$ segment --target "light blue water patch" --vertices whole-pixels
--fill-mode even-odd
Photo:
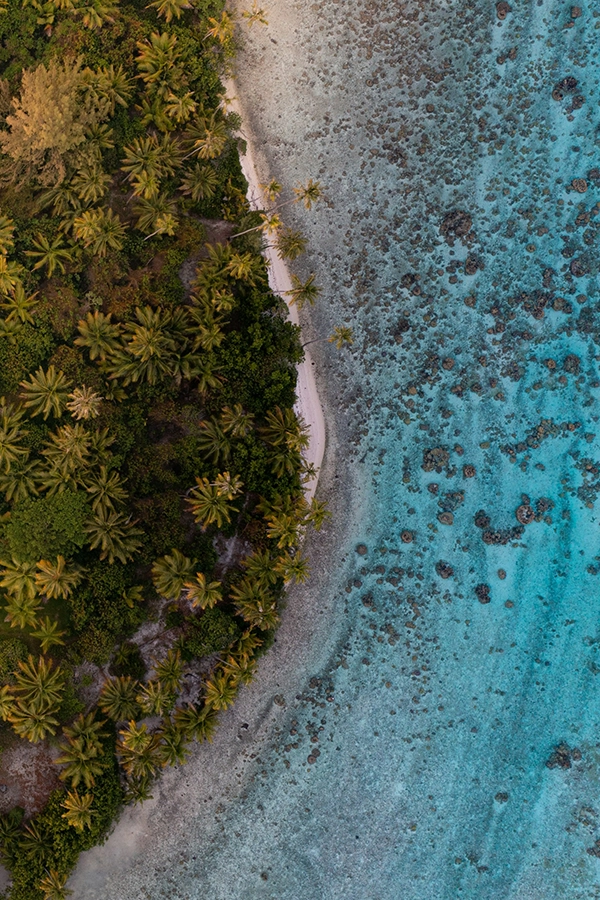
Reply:
[[[321,359],[324,389],[346,450],[341,455],[372,486],[361,541],[331,560],[338,567],[339,641],[331,661],[289,697],[285,723],[255,765],[253,779],[212,824],[199,817],[181,838],[181,867],[143,876],[144,896],[259,900],[581,900],[600,897],[600,441],[599,412],[600,306],[598,289],[600,224],[599,6],[513,0],[508,4],[371,0],[318,4],[280,0],[269,36],[253,36],[246,77],[256,81],[264,64],[271,74],[253,108],[277,179],[318,174],[329,189],[328,208],[317,215],[309,265],[317,265],[328,302],[314,313],[316,335],[343,321],[353,323],[356,340],[350,354]],[[296,110],[294,123],[276,115],[285,108]],[[298,116],[306,120],[304,140],[298,141]]]

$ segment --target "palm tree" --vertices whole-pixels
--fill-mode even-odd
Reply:
[[[140,778],[129,777],[127,781],[127,789],[124,796],[125,805],[142,803],[154,798],[151,792],[151,777],[138,777]]]
[[[137,724],[132,719],[119,733],[119,739],[117,743],[117,751],[122,765],[128,775],[136,779],[154,776],[161,764],[159,753],[160,735],[149,733],[145,723]]]
[[[167,687],[157,680],[151,680],[146,684],[141,686],[140,690],[136,697],[137,702],[144,715],[149,716],[157,715],[162,716],[169,712],[173,708],[175,700],[175,696]]]
[[[242,17],[246,19],[250,28],[255,22],[265,26],[269,25],[264,9],[258,6],[257,0],[253,0],[252,6],[250,10],[244,10],[242,13]]]
[[[231,407],[227,406],[222,409],[220,419],[221,427],[225,433],[230,433],[233,437],[240,438],[246,437],[251,431],[253,426],[254,416],[243,409],[242,405],[238,403]]]
[[[185,0],[154,0],[145,7],[148,8],[155,8],[158,15],[164,18],[167,24],[171,22],[173,18],[179,19],[183,11],[192,8],[192,4]]]
[[[324,341],[335,344],[336,347],[339,351],[345,345],[352,345],[354,336],[353,329],[347,326],[338,326],[333,329],[333,331],[329,337],[325,337],[317,338],[307,341],[302,344],[302,348],[314,343]]]
[[[10,560],[0,559],[0,586],[6,589],[8,593],[17,597],[32,600],[36,597],[37,591],[35,581],[35,563],[22,562],[12,557]]]
[[[303,557],[298,554],[291,555],[288,551],[277,558],[276,565],[276,573],[281,576],[286,584],[292,581],[299,583],[303,583],[308,579],[310,570],[307,562]]]
[[[35,577],[36,588],[49,599],[58,598],[66,599],[71,595],[75,587],[81,582],[83,575],[81,568],[73,564],[69,569],[63,556],[59,554],[55,563],[47,560],[40,560],[37,564],[38,571]]]
[[[306,251],[307,242],[301,232],[288,228],[282,228],[277,237],[275,244],[275,248],[280,259],[293,261]]]
[[[191,489],[187,502],[190,507],[196,522],[204,526],[215,524],[218,528],[222,528],[224,524],[231,522],[231,512],[236,510],[221,492],[218,487],[206,478],[196,477],[197,486]]]
[[[229,136],[226,123],[218,112],[214,112],[209,119],[199,117],[186,133],[185,137],[190,149],[185,159],[195,155],[204,160],[216,159],[224,150]]]
[[[8,718],[11,725],[16,734],[32,743],[37,743],[43,740],[49,735],[55,735],[59,723],[55,717],[60,704],[41,701],[30,701],[18,700]]]
[[[0,473],[0,492],[3,492],[7,502],[14,502],[32,496],[36,496],[39,494],[38,487],[39,478],[41,471],[38,460],[26,465],[18,465],[12,468],[10,472],[3,474]]]
[[[326,519],[331,517],[331,513],[327,508],[326,504],[314,498],[311,501],[308,511],[305,517],[305,521],[313,525],[313,526],[318,532]]]
[[[189,172],[183,177],[180,188],[185,195],[189,195],[195,203],[201,200],[209,200],[214,197],[218,183],[218,175],[210,164],[202,164],[197,162]]]
[[[70,400],[65,406],[76,420],[95,418],[100,414],[100,408],[103,397],[91,388],[84,386],[74,389],[69,395]]]
[[[63,638],[66,632],[58,630],[59,624],[57,620],[51,621],[50,617],[46,616],[44,620],[38,620],[38,626],[37,631],[32,631],[32,636],[40,641],[41,651],[46,654],[52,646],[64,645]]]
[[[37,291],[27,297],[22,284],[18,282],[12,292],[0,306],[3,309],[8,310],[8,315],[5,317],[7,322],[15,321],[33,324],[34,320],[32,312],[37,305],[36,299]]]
[[[197,326],[194,343],[194,350],[201,349],[210,353],[214,349],[218,348],[225,339],[225,335],[221,327],[224,321],[222,316],[215,314],[214,310],[205,308],[201,310],[197,309],[192,309],[191,314],[192,318]]]
[[[113,353],[120,345],[121,326],[111,322],[111,314],[106,315],[96,310],[92,313],[88,312],[84,320],[80,320],[78,324],[79,337],[73,342],[78,346],[87,348],[91,361],[97,358],[102,362],[107,356]]]
[[[9,596],[6,600],[5,607],[6,616],[5,621],[9,623],[11,627],[16,627],[22,630],[33,627],[37,619],[38,612],[41,608],[37,600],[24,597]]]
[[[72,787],[77,788],[82,781],[88,790],[95,784],[95,776],[99,776],[106,769],[107,761],[98,758],[100,752],[94,744],[87,741],[82,737],[78,737],[69,740],[66,744],[61,745],[62,754],[53,761],[58,765],[67,766],[61,772],[59,777],[63,780],[70,779]]]
[[[89,29],[97,29],[101,28],[103,24],[108,23],[113,24],[118,13],[118,7],[114,0],[83,0],[82,5],[76,7],[73,11],[75,15],[81,15],[82,24]]]
[[[159,662],[155,662],[155,668],[156,678],[161,682],[164,687],[172,693],[176,693],[179,689],[182,675],[182,664],[181,653],[179,649],[170,648],[165,658]]]
[[[59,427],[56,432],[51,434],[42,451],[51,466],[58,471],[66,475],[72,475],[83,472],[90,465],[91,445],[91,434],[80,422],[73,425],[67,425]]]
[[[215,464],[222,462],[227,462],[230,456],[231,449],[231,445],[229,440],[217,422],[204,420],[200,422],[201,431],[197,438],[199,449],[206,459]]]
[[[262,258],[251,253],[233,253],[226,267],[226,271],[230,276],[236,280],[245,282],[252,285],[256,283],[257,279],[264,278],[264,262]]]
[[[165,98],[171,93],[181,76],[176,63],[179,56],[179,51],[177,47],[177,35],[165,33],[152,33],[149,39],[143,42],[137,42],[138,54],[136,62],[141,74],[140,77],[149,88]]]
[[[111,511],[98,511],[87,523],[84,528],[89,537],[89,546],[93,549],[100,549],[100,560],[108,559],[109,564],[113,564],[117,557],[124,565],[133,557],[141,545],[141,538],[143,531],[135,526],[130,516],[113,510]]]
[[[227,709],[233,702],[237,693],[238,686],[229,675],[223,672],[218,672],[211,677],[206,683],[205,688],[205,704],[209,707],[219,711]]]
[[[112,178],[109,174],[105,173],[101,167],[97,164],[93,164],[79,170],[70,183],[80,200],[87,204],[91,203],[95,203],[104,198]]]
[[[71,263],[74,257],[73,251],[65,247],[62,236],[58,235],[51,242],[44,234],[38,233],[36,239],[32,241],[35,250],[24,251],[26,255],[38,260],[33,267],[34,270],[44,267],[46,267],[48,277],[51,277],[57,269],[63,275],[66,271],[66,264]]]
[[[223,665],[223,671],[230,679],[233,684],[238,685],[241,683],[246,684],[252,680],[256,666],[256,661],[252,659],[247,659],[237,658],[230,654]]]
[[[221,582],[217,581],[208,582],[205,575],[198,571],[194,580],[186,581],[184,585],[186,592],[186,598],[191,604],[193,608],[199,607],[202,609],[213,608],[222,598],[222,587]]]
[[[290,305],[295,305],[301,310],[306,303],[313,306],[321,290],[314,282],[315,276],[313,272],[304,283],[294,274],[291,275],[293,287],[290,291],[283,292],[290,297]]]
[[[128,179],[143,175],[160,177],[163,173],[160,164],[160,152],[157,138],[153,135],[135,138],[131,144],[123,148],[125,155],[120,169],[128,173]]]
[[[163,193],[158,195],[147,199],[141,198],[135,206],[135,212],[137,216],[137,227],[145,233],[149,233],[148,237],[161,232],[166,232],[165,223],[177,222],[177,201],[173,198],[169,197]]]
[[[194,738],[200,742],[204,739],[211,740],[213,731],[216,724],[216,711],[206,706],[199,708],[191,704],[184,707],[180,707],[175,710],[173,720],[175,727],[181,731],[189,739]]]
[[[129,105],[134,83],[134,80],[127,75],[122,65],[116,67],[112,64],[101,68],[95,75],[96,79],[94,86],[100,97],[109,101],[111,105],[111,116],[114,115],[116,103],[125,108]]]
[[[192,576],[194,570],[195,562],[188,558],[176,548],[172,552],[155,561],[152,567],[152,580],[159,594],[168,599],[174,600],[178,599],[183,589],[184,582]]]
[[[63,900],[72,895],[72,891],[66,888],[66,883],[69,875],[60,875],[54,868],[47,871],[39,884],[39,889],[44,895],[44,900]]]
[[[186,745],[187,741],[185,731],[181,729],[178,725],[170,720],[166,720],[158,733],[161,740],[160,751],[162,765],[168,765],[172,766],[185,763],[189,752]]]
[[[302,202],[307,210],[311,209],[313,204],[322,196],[322,191],[319,182],[315,182],[311,177],[305,186],[301,184],[294,188],[295,202]]]
[[[173,93],[169,94],[165,108],[166,115],[179,125],[185,124],[196,109],[198,104],[194,99],[194,93],[189,91],[180,96]],[[170,0],[162,0],[162,2],[170,2]],[[181,2],[181,0],[174,0],[174,2]]]
[[[101,730],[106,723],[105,721],[97,721],[95,717],[95,710],[85,715],[81,713],[70,726],[65,726],[63,730],[64,735],[70,740],[81,739],[97,749],[99,753],[102,749],[102,740],[108,736]]]
[[[4,214],[0,214],[0,253],[6,255],[14,245],[14,238],[13,238],[15,227],[14,221]]]
[[[45,421],[52,413],[57,419],[61,416],[68,397],[70,383],[62,371],[56,371],[54,365],[50,365],[45,373],[41,366],[35,374],[29,376],[29,381],[24,381],[19,384],[23,389],[19,396],[24,400],[24,405],[32,410],[31,416],[42,415]]]
[[[93,512],[100,515],[106,515],[112,511],[116,511],[120,505],[126,501],[128,494],[122,486],[121,477],[116,470],[109,471],[105,465],[100,465],[99,473],[86,483],[86,491],[91,497]]]
[[[220,21],[211,17],[207,20],[211,26],[208,30],[205,37],[217,40],[221,46],[226,46],[230,44],[233,39],[233,15],[223,10]]]
[[[15,689],[20,700],[28,702],[61,703],[65,682],[63,673],[59,666],[54,667],[50,660],[40,656],[36,663],[31,653],[26,661],[18,660],[18,670],[15,674]]]
[[[79,832],[83,832],[86,827],[91,829],[93,795],[89,793],[80,796],[76,790],[67,793],[65,800],[60,804],[67,811],[61,815],[72,826]]]
[[[230,593],[236,605],[236,609],[245,621],[252,626],[266,631],[274,628],[278,621],[277,606],[275,598],[259,583],[246,576],[240,583],[232,587]]]
[[[298,452],[306,447],[308,443],[308,436],[305,424],[301,418],[297,417],[292,408],[282,408],[278,406],[273,410],[268,412],[266,416],[266,425],[259,429],[261,436],[269,443],[275,446],[283,445]]]
[[[82,241],[85,248],[90,248],[93,254],[101,257],[106,256],[108,250],[118,250],[122,249],[126,231],[126,227],[111,209],[98,208],[84,211],[73,220],[74,235],[77,239]]]
[[[247,574],[252,580],[256,581],[265,586],[272,585],[276,583],[279,577],[275,567],[275,562],[268,550],[262,551],[257,549],[250,555],[243,560],[242,564]]]
[[[8,260],[5,255],[0,254],[0,293],[5,295],[10,293],[20,281],[20,278],[24,271],[23,267],[14,260]]]
[[[13,418],[9,417],[4,419],[0,428],[0,465],[6,473],[10,472],[12,465],[21,461],[26,461],[30,451],[20,443],[19,439],[23,437],[25,433],[15,422]]]
[[[135,311],[137,322],[127,323],[127,341],[121,354],[114,354],[109,366],[111,379],[120,378],[126,384],[145,380],[153,384],[170,374],[173,356],[177,348],[176,343],[169,330],[172,317],[161,309],[153,310],[149,305],[143,308],[137,307]]]
[[[120,676],[108,680],[104,683],[99,700],[99,707],[106,715],[114,721],[122,721],[136,718],[139,713],[139,708],[135,699],[138,689],[138,683],[129,676]]]
[[[294,546],[298,542],[299,531],[301,523],[295,515],[287,513],[281,513],[277,514],[271,514],[267,521],[267,536],[271,539],[277,541],[277,547],[281,549]]]

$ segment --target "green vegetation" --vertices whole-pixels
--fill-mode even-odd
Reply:
[[[273,183],[265,188],[265,212],[250,212],[239,162],[238,117],[226,110],[220,78],[235,50],[234,22],[221,0],[3,0],[0,4],[0,609],[0,738],[27,748],[47,741],[53,748],[63,789],[53,792],[42,812],[29,818],[18,808],[0,818],[0,854],[13,877],[9,900],[67,897],[66,879],[80,852],[100,841],[123,802],[139,802],[150,796],[152,780],[163,767],[184,762],[191,741],[210,740],[219,716],[253,672],[256,656],[271,644],[285,584],[308,576],[298,549],[306,527],[320,527],[326,510],[304,498],[303,483],[315,473],[303,461],[307,430],[293,412],[296,366],[302,355],[298,329],[287,321],[285,304],[270,291],[262,252],[268,235],[282,258],[295,259],[305,246],[303,236],[282,226],[279,210],[292,202],[310,209],[321,193],[317,182],[297,186],[291,198],[275,203],[281,188]],[[313,303],[319,292],[312,277],[294,281],[291,302]],[[198,658],[206,674],[193,697],[182,680]],[[242,15],[248,25],[267,23],[256,2]],[[349,330],[338,329],[331,340],[349,341]]]

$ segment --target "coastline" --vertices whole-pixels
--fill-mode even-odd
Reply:
[[[126,893],[133,900],[149,897],[147,891],[162,885],[161,874],[168,872],[182,845],[194,835],[199,853],[214,847],[222,827],[222,815],[227,804],[243,804],[257,777],[262,755],[277,746],[281,730],[299,693],[306,687],[312,673],[328,665],[336,648],[341,620],[335,595],[326,588],[335,573],[332,562],[346,543],[347,531],[361,527],[350,515],[351,480],[338,484],[343,459],[331,416],[327,416],[327,442],[325,434],[326,397],[318,391],[314,360],[308,352],[298,367],[296,410],[310,428],[309,445],[304,457],[318,469],[317,477],[307,484],[306,495],[309,501],[318,489],[333,515],[318,534],[310,533],[304,542],[312,573],[307,584],[290,588],[274,645],[261,660],[253,682],[242,689],[234,705],[221,715],[213,743],[194,746],[186,765],[164,772],[153,789],[153,798],[138,806],[126,808],[104,844],[82,854],[68,885],[77,900],[104,900],[111,893]],[[253,151],[255,139],[247,119],[243,118],[247,152],[240,160],[248,182],[250,203],[257,204],[259,178]],[[270,286],[280,296],[292,286],[286,264],[268,249]],[[288,304],[291,320],[298,325],[298,311]],[[243,106],[236,97],[235,104],[240,112]]]

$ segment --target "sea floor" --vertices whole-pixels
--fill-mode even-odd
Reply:
[[[600,897],[600,434],[599,429],[600,7],[538,0],[505,3],[378,0],[279,0],[268,9],[269,28],[249,31],[239,65],[238,85],[259,149],[258,164],[287,186],[313,176],[326,187],[326,202],[294,219],[311,237],[305,272],[315,271],[324,293],[306,325],[307,338],[325,336],[335,324],[352,324],[356,335],[352,349],[313,345],[331,435],[321,490],[332,497],[337,521],[311,548],[316,572],[309,588],[292,594],[278,643],[216,741],[181,772],[168,775],[153,804],[127,814],[109,844],[87,856],[73,882],[76,900],[113,896],[223,900],[581,900]]]

